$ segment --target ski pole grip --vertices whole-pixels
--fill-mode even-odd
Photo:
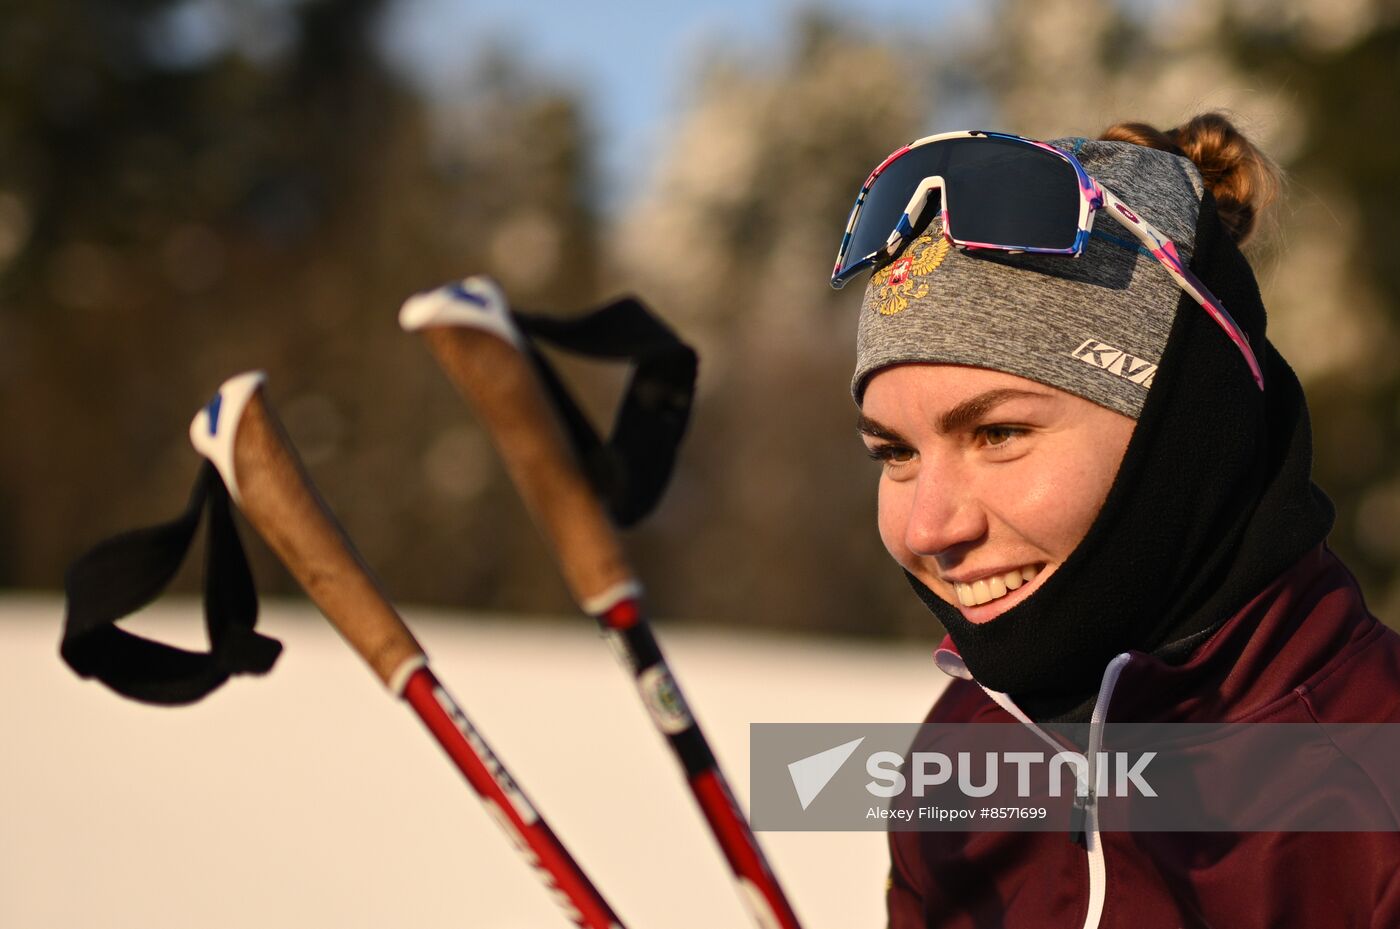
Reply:
[[[572,597],[589,613],[600,613],[620,591],[636,592],[636,583],[617,534],[594,491],[580,469],[557,416],[510,317],[500,288],[486,278],[474,278],[410,298],[399,314],[403,329],[421,332],[441,367],[484,425],[533,518],[553,548]]]
[[[273,409],[263,400],[261,371],[230,378],[190,426],[195,448],[216,464],[232,497],[253,526],[327,618],[391,691],[399,695],[411,672],[427,663],[424,653],[313,484]]]

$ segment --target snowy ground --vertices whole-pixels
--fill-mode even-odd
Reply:
[[[238,679],[192,708],[162,709],[132,703],[73,675],[56,655],[63,604],[54,597],[0,596],[0,927],[7,929],[156,929],[426,927],[513,929],[568,926],[409,708],[392,700],[316,612],[299,604],[265,603],[261,628],[287,645],[281,663],[266,679]],[[631,929],[711,929],[749,925],[720,858],[668,752],[612,656],[586,620],[476,619],[409,609],[404,615],[428,651],[438,674]],[[737,792],[747,800],[748,723],[764,721],[917,722],[942,683],[925,647],[879,647],[662,627],[661,641]],[[759,837],[808,929],[850,929],[883,926],[884,844],[879,834],[764,833]],[[177,603],[152,609],[131,628],[194,648],[203,639],[197,603]]]

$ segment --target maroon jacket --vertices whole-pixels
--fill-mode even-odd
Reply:
[[[1373,833],[1093,833],[1084,849],[1059,832],[891,832],[892,869],[887,899],[890,929],[1028,927],[1039,929],[1154,929],[1400,926],[1400,831]],[[1301,559],[1212,634],[1187,663],[1174,667],[1140,651],[1114,661],[1121,665],[1107,708],[1107,722],[1400,722],[1400,637],[1369,614],[1353,576],[1324,544]],[[948,639],[938,653],[938,665],[957,676],[927,716],[930,723],[1009,722],[1019,710],[1001,705],[969,678]]]

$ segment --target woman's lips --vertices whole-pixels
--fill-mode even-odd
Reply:
[[[970,584],[956,582],[952,582],[955,594],[961,604],[966,607],[978,606],[1001,598],[1035,578],[1043,566],[1039,564],[1030,564],[1010,571],[981,578]]]
[[[962,614],[969,622],[976,623],[988,622],[1010,609],[1030,595],[1049,572],[1045,563],[1037,563],[978,579],[970,584],[948,581],[943,581],[951,590],[951,596],[945,596]]]

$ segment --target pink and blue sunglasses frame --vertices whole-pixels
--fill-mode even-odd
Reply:
[[[1173,242],[1088,174],[1074,156],[1046,143],[1005,133],[968,130],[925,136],[895,151],[877,166],[863,184],[848,219],[832,277],[832,286],[838,289],[860,271],[897,252],[914,234],[913,222],[922,214],[933,191],[939,190],[943,235],[951,244],[966,250],[985,249],[1016,253],[1059,254],[1078,258],[1088,245],[1095,214],[1102,208],[1134,235],[1174,278],[1177,284],[1205,310],[1241,352],[1258,387],[1264,389],[1263,373],[1245,334],[1216,297],[1183,263]],[[952,235],[944,179],[938,176],[928,177],[919,184],[883,248],[863,257],[843,269],[861,211],[868,194],[877,179],[891,164],[915,149],[941,141],[967,138],[988,138],[1020,143],[1042,150],[1068,163],[1075,170],[1080,192],[1078,228],[1072,245],[1066,248],[1049,248],[963,240]]]

